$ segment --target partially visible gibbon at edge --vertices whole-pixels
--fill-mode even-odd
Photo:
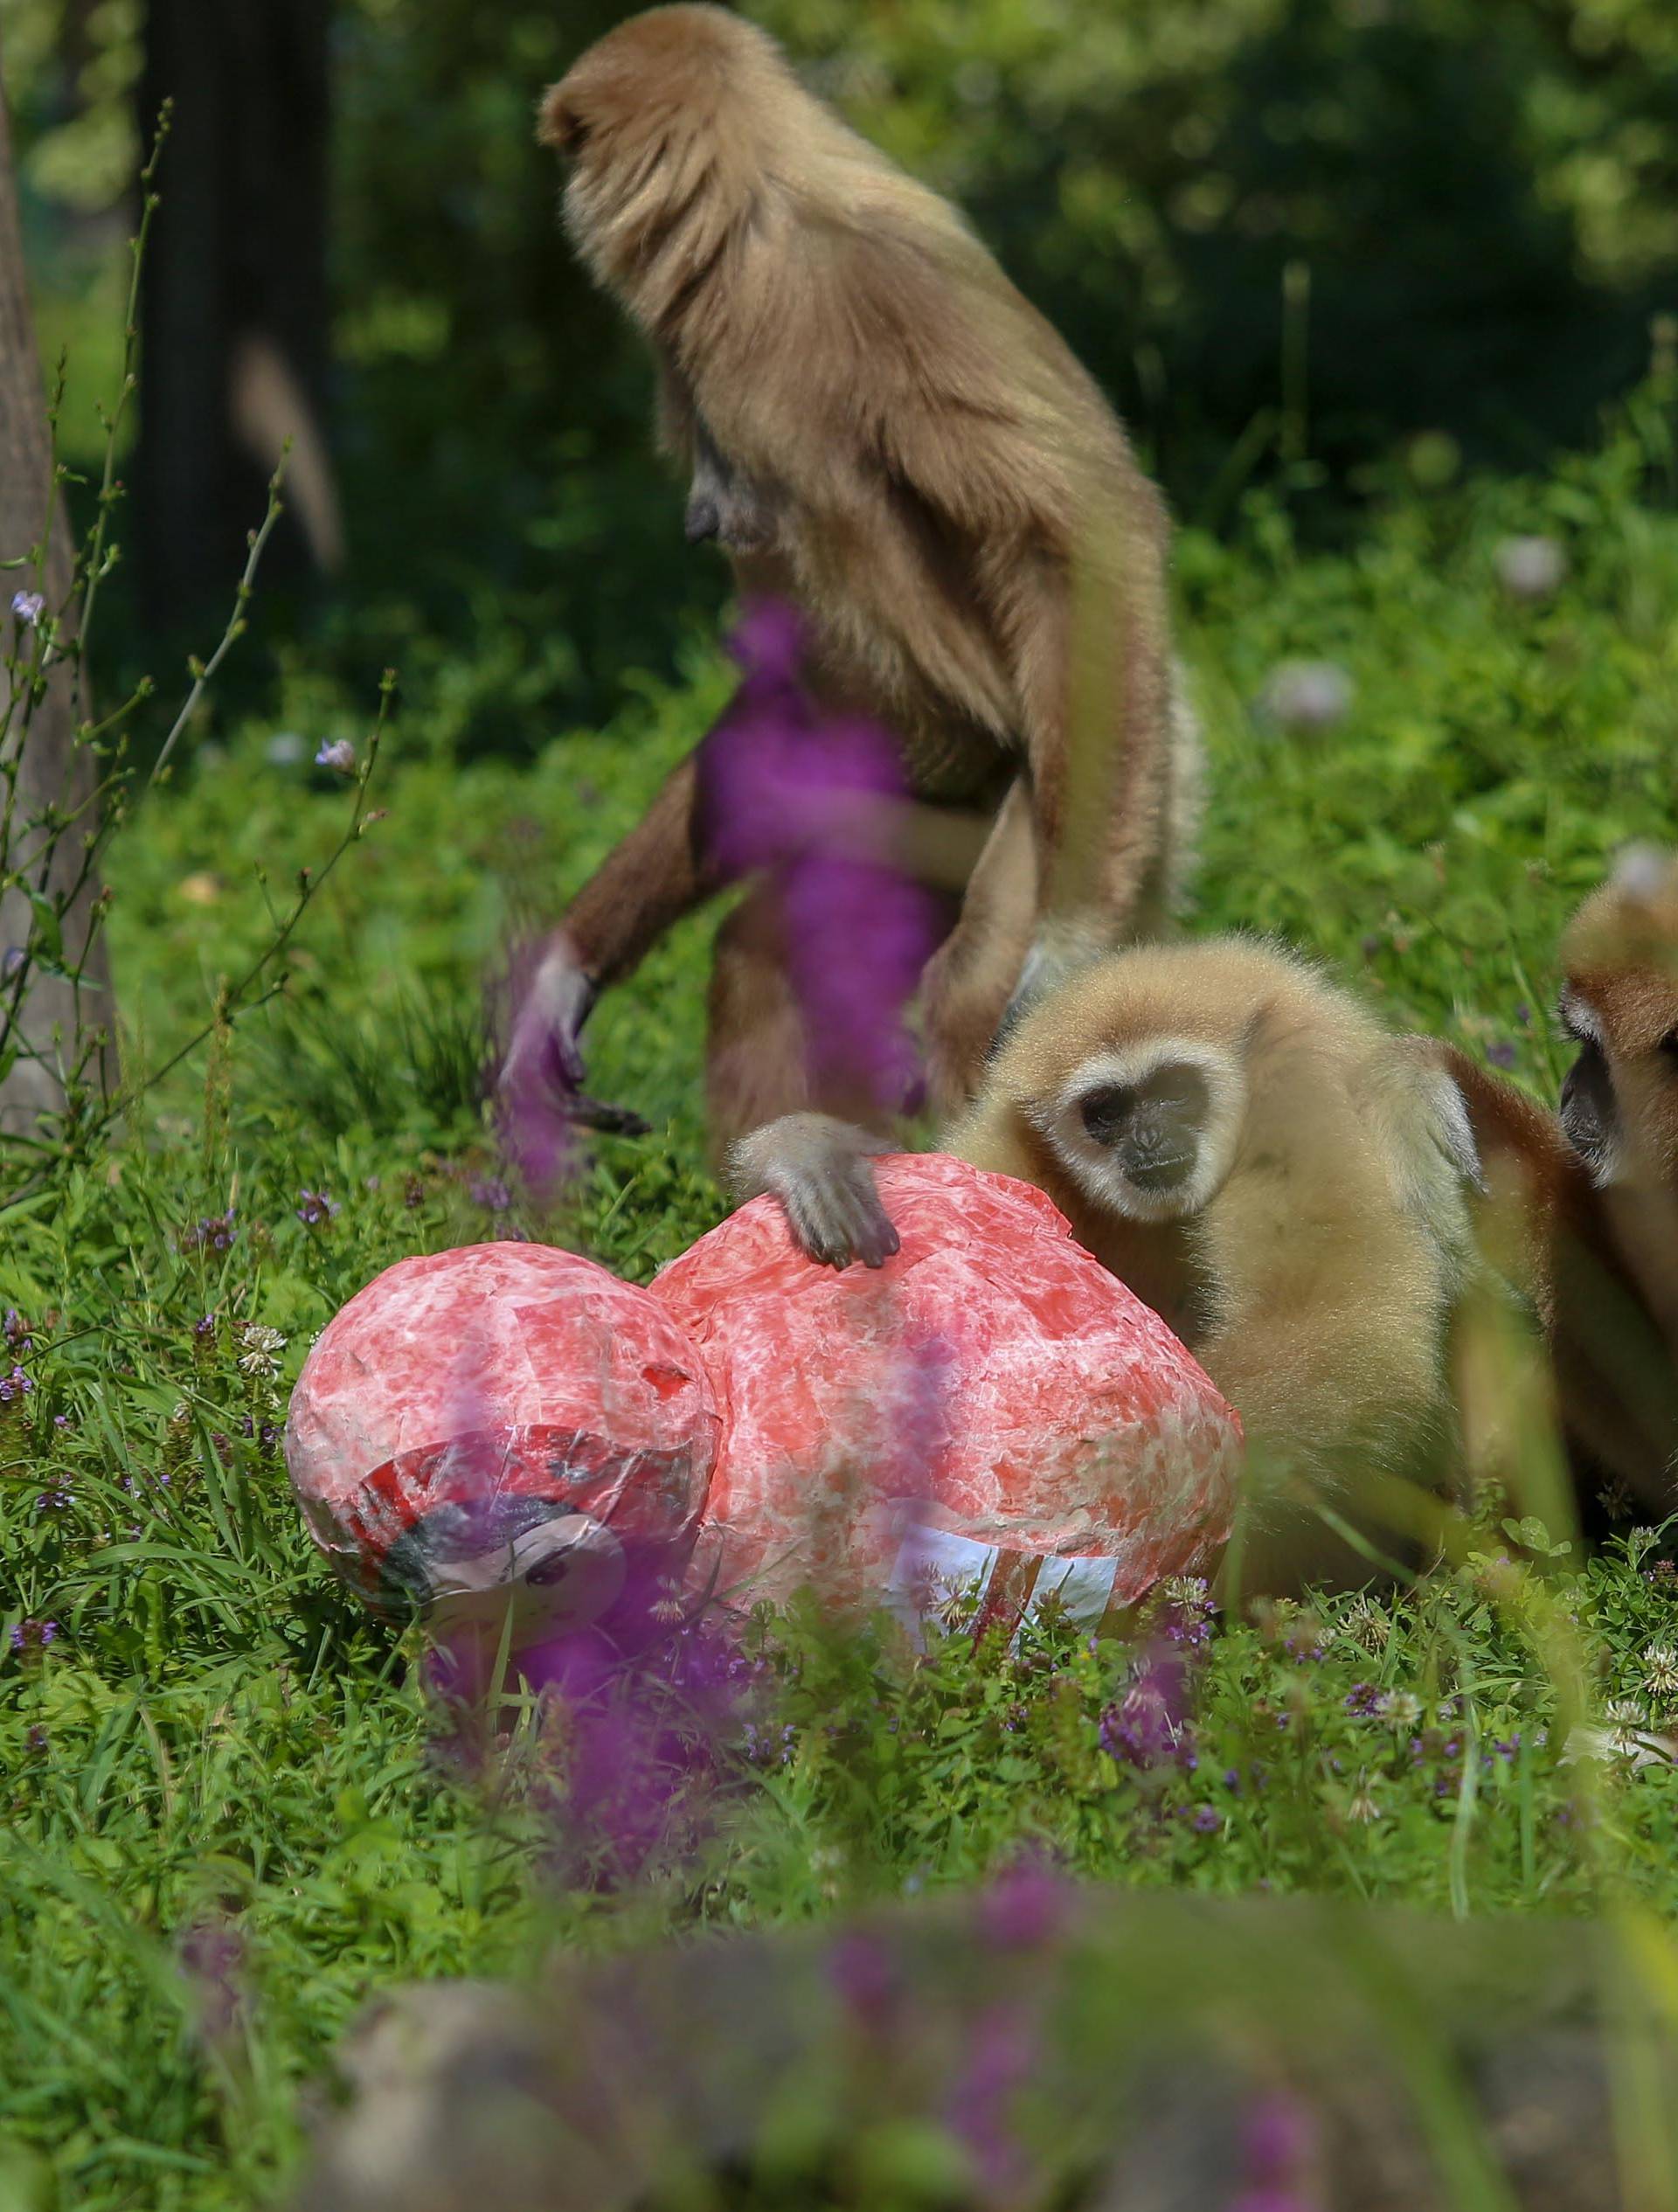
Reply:
[[[1091,965],[1030,1010],[997,1053],[977,1102],[946,1134],[944,1148],[974,1165],[1036,1183],[1065,1212],[1077,1239],[1171,1324],[1244,1419],[1252,1474],[1238,1574],[1243,1592],[1280,1594],[1315,1582],[1355,1585],[1407,1550],[1371,1473],[1435,1483],[1446,1479],[1455,1452],[1448,1352],[1453,1321],[1477,1266],[1468,1196],[1480,1175],[1464,1103],[1448,1074],[1301,960],[1254,940],[1229,939],[1125,951]],[[804,1249],[830,1264],[880,1263],[898,1248],[868,1159],[884,1148],[860,1128],[808,1114],[758,1131],[738,1145],[731,1166],[736,1197],[773,1191]],[[1319,1507],[1357,1532],[1351,1541]]]
[[[1503,1271],[1526,1288],[1544,1325],[1559,1416],[1585,1528],[1678,1512],[1678,858],[1633,847],[1610,883],[1584,905],[1563,938],[1560,1022],[1577,1048],[1556,1116],[1452,1047],[1438,1053],[1466,1097],[1489,1185],[1489,1221],[1483,1231]]]
[[[1070,964],[1162,925],[1175,898],[1194,799],[1192,721],[1181,704],[1168,640],[1167,516],[1108,404],[1056,332],[1014,288],[953,206],[896,167],[804,89],[768,35],[722,8],[683,4],[637,15],[587,51],[544,103],[541,132],[567,163],[565,225],[592,274],[626,309],[657,357],[661,442],[689,479],[687,535],[721,544],[745,594],[795,602],[809,628],[808,684],[821,703],[883,723],[900,742],[915,800],[974,817],[958,919],[925,971],[920,997],[932,1102],[950,1111],[971,1097],[1004,1014]],[[629,972],[663,929],[716,888],[696,830],[696,764],[690,758],[571,907],[516,1028],[510,1063],[576,1081],[578,1031],[600,991]],[[771,895],[760,890],[730,917],[718,936],[711,1000],[710,1115],[718,1143],[778,1112],[822,1105],[804,1061]]]

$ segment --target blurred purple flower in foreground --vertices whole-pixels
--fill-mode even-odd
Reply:
[[[1243,2132],[1246,2187],[1233,2202],[1231,2212],[1321,2212],[1322,2199],[1314,2178],[1317,2166],[1318,2130],[1311,2111],[1292,2095],[1278,2092],[1258,2098],[1249,2110]]]
[[[11,605],[12,613],[20,623],[30,628],[38,626],[45,609],[45,600],[41,593],[19,590],[13,595]]]
[[[744,676],[733,703],[700,749],[700,833],[708,862],[725,880],[760,876],[773,895],[790,980],[803,1023],[810,1085],[816,1096],[854,1098],[859,1110],[897,1111],[919,1101],[919,1056],[902,1016],[946,926],[940,900],[894,866],[881,848],[884,821],[911,796],[895,740],[878,725],[822,710],[799,684],[803,632],[794,607],[766,600],[749,607],[729,643]]]
[[[346,738],[322,744],[315,757],[315,765],[334,770],[347,776],[356,774],[358,764],[354,745]]]

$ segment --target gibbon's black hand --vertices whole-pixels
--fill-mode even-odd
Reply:
[[[596,1100],[581,1092],[585,1069],[579,1035],[597,997],[597,987],[582,968],[568,942],[558,937],[549,948],[515,1014],[511,1036],[498,1083],[503,1097],[518,1103],[539,1102],[572,1123],[607,1133],[637,1135],[648,1134],[649,1125],[634,1111]]]
[[[880,1267],[900,1249],[900,1241],[882,1203],[870,1159],[891,1148],[862,1128],[819,1114],[788,1115],[752,1133],[736,1146],[730,1157],[727,1180],[737,1202],[767,1192],[780,1203],[795,1241],[812,1260],[841,1269],[856,1260],[870,1269]]]

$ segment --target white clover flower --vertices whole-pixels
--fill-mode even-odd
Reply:
[[[1500,585],[1510,597],[1532,604],[1551,597],[1566,579],[1569,566],[1565,550],[1557,539],[1542,534],[1511,537],[1501,541],[1494,553],[1494,565]]]
[[[1349,675],[1336,663],[1326,661],[1297,660],[1282,662],[1273,670],[1258,697],[1258,708],[1264,718],[1284,730],[1310,733],[1327,731],[1343,722],[1352,705],[1356,690]]]
[[[1376,1709],[1380,1716],[1401,1734],[1413,1732],[1424,1716],[1422,1703],[1411,1692],[1390,1693],[1379,1701]]]
[[[1347,1808],[1347,1819],[1360,1825],[1371,1824],[1383,1816],[1370,1789],[1366,1772],[1360,1772],[1356,1789]]]
[[[1642,1684],[1651,1696],[1664,1702],[1678,1696],[1678,1650],[1669,1644],[1662,1643],[1651,1646],[1647,1653]]]
[[[1336,1625],[1336,1633],[1341,1639],[1378,1654],[1390,1640],[1393,1623],[1385,1610],[1367,1593],[1360,1593],[1347,1605]]]
[[[287,1339],[283,1334],[266,1325],[247,1323],[239,1331],[240,1341],[246,1348],[236,1363],[241,1371],[253,1377],[264,1378],[278,1373],[277,1353],[284,1348]]]

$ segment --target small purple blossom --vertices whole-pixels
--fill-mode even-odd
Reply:
[[[55,1642],[59,1633],[58,1624],[51,1619],[26,1619],[12,1626],[10,1639],[12,1651],[20,1654],[44,1650]]]
[[[27,955],[24,947],[15,945],[6,947],[0,958],[0,984],[9,984],[16,981],[26,965]]]
[[[895,2007],[900,1991],[900,1977],[891,1952],[876,1937],[855,1930],[839,1938],[828,1956],[827,1968],[829,1980],[845,2008],[871,2032],[878,2032]]]
[[[1214,1807],[1208,1804],[1201,1806],[1193,1816],[1192,1825],[1197,1833],[1209,1834],[1218,1832],[1223,1824],[1222,1817]]]
[[[1182,1667],[1166,1655],[1153,1660],[1131,1684],[1123,1699],[1106,1709],[1099,1725],[1100,1748],[1115,1761],[1145,1772],[1170,1761],[1182,1765],[1196,1756],[1187,1718],[1187,1695]]]
[[[45,597],[41,593],[19,590],[12,597],[11,610],[15,618],[26,628],[34,628],[38,626],[45,607]]]
[[[315,757],[315,765],[348,775],[355,774],[359,765],[354,745],[345,738],[322,744]]]
[[[38,1494],[36,1503],[37,1515],[60,1515],[68,1510],[73,1503],[73,1491],[66,1486],[46,1489]]]
[[[16,1355],[26,1353],[32,1349],[33,1341],[29,1326],[14,1307],[6,1310],[3,1321],[3,1334],[7,1347]]]
[[[9,1375],[0,1377],[0,1405],[20,1401],[34,1390],[35,1383],[21,1366],[14,1364]]]
[[[1243,2146],[1245,2188],[1233,2201],[1231,2212],[1321,2212],[1322,2199],[1314,2180],[1318,2162],[1318,2130],[1313,2114],[1294,2096],[1278,2091],[1255,2100],[1245,2118]]]
[[[991,2202],[1017,2202],[1025,2181],[1024,2160],[1009,2119],[1009,2109],[1017,2093],[1031,2078],[1041,2060],[1041,2035],[1018,2008],[998,2005],[983,2011],[976,2021],[967,2061],[953,2089],[946,2117],[951,2133],[964,2145],[974,2162],[982,2188]]]
[[[979,1925],[987,1940],[997,1949],[1006,1951],[1038,1949],[1051,1941],[1064,1928],[1072,1903],[1069,1886],[1043,1861],[1028,1857],[1003,1869],[980,1894],[978,1903]]]
[[[300,1203],[295,1210],[296,1217],[305,1227],[312,1229],[322,1226],[341,1211],[340,1204],[323,1191],[315,1191],[305,1189],[300,1192]]]
[[[495,1176],[474,1181],[469,1187],[469,1195],[473,1202],[487,1210],[498,1213],[509,1210],[513,1203],[512,1194],[504,1182]]]
[[[183,1234],[181,1240],[181,1250],[216,1251],[220,1252],[229,1250],[239,1234],[235,1221],[235,1209],[231,1205],[222,1216],[202,1217],[192,1230]],[[204,1333],[202,1322],[199,1326],[200,1334]]]
[[[1380,1709],[1381,1694],[1376,1685],[1364,1682],[1356,1684],[1344,1700],[1345,1709],[1351,1714],[1363,1716],[1372,1716]]]
[[[26,1748],[31,1752],[38,1754],[44,1752],[48,1747],[49,1739],[46,1729],[40,1724],[32,1725],[26,1732],[25,1740]]]
[[[1487,1049],[1487,1059],[1494,1065],[1507,1071],[1517,1067],[1519,1057],[1518,1048],[1513,1041],[1500,1040],[1492,1044]]]

